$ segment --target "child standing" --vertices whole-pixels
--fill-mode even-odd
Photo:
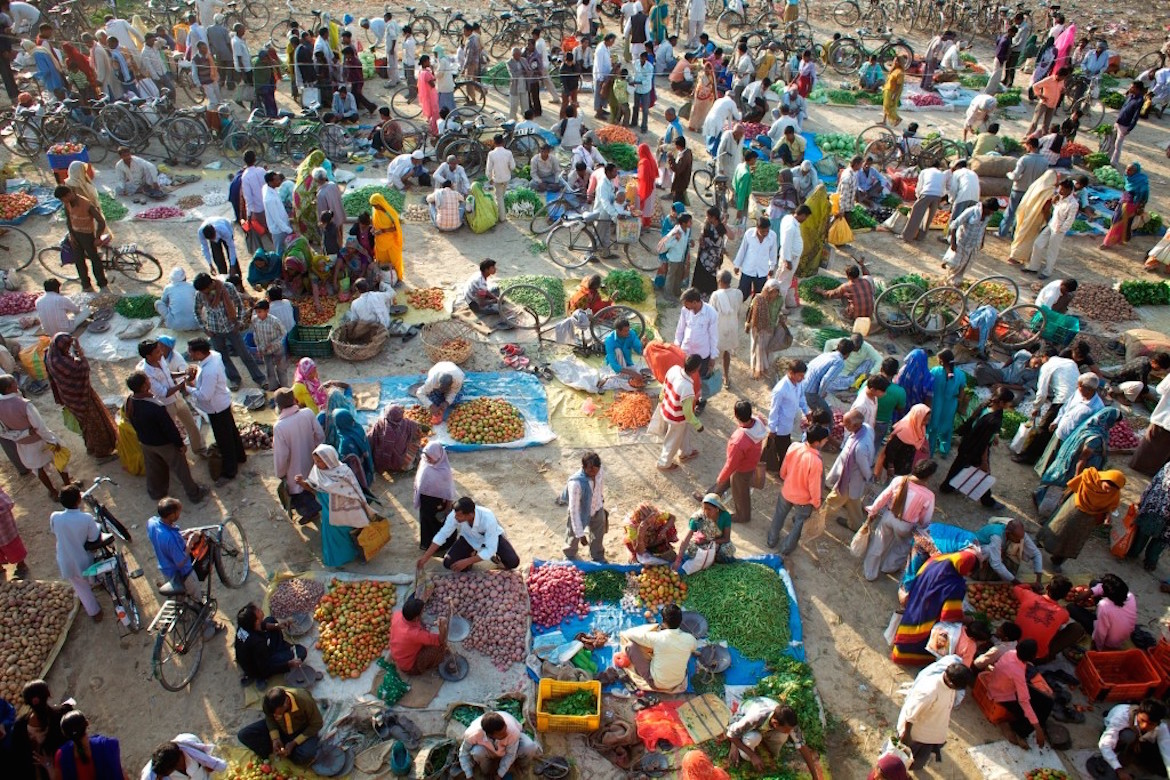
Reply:
[[[403,40],[403,65],[405,73],[405,80],[408,87],[408,101],[414,101],[417,97],[417,84],[415,74],[415,69],[417,62],[417,43],[411,25],[406,25],[402,27]]]
[[[709,304],[718,312],[717,331],[717,348],[722,357],[725,389],[730,389],[730,361],[732,353],[738,349],[739,334],[742,327],[741,316],[742,305],[744,300],[742,291],[732,287],[733,275],[729,270],[723,270],[718,277],[718,288],[710,297]]]
[[[271,393],[287,385],[287,363],[285,342],[286,328],[279,318],[271,314],[269,300],[261,300],[253,307],[253,320],[251,325],[257,351],[263,361],[266,375],[265,389]]]
[[[628,125],[630,118],[628,74],[628,70],[623,67],[618,77],[613,80],[609,96],[610,122],[616,125]]]

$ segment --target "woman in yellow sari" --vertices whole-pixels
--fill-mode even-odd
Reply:
[[[380,266],[391,265],[400,283],[404,280],[403,248],[403,237],[401,223],[398,212],[386,200],[382,194],[376,193],[370,197],[374,239],[374,259]]]
[[[699,132],[710,109],[716,97],[714,73],[710,63],[705,60],[695,60],[702,64],[696,69],[691,111],[687,126],[692,132]]]
[[[1057,173],[1050,169],[1028,187],[1016,211],[1016,227],[1009,255],[1009,262],[1016,264],[1026,263],[1030,259],[1034,242],[1047,223],[1048,218],[1045,213],[1045,206],[1051,201],[1057,181]]]
[[[893,62],[883,88],[883,122],[892,127],[898,126],[902,121],[898,111],[902,95],[905,75],[903,58],[899,55]]]

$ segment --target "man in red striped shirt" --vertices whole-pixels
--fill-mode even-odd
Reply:
[[[680,455],[679,462],[686,462],[696,457],[698,453],[691,440],[691,429],[702,433],[703,425],[695,415],[695,381],[703,360],[697,355],[687,355],[683,366],[673,366],[667,371],[655,420],[653,425],[657,433],[664,436],[661,453],[657,465],[659,470],[668,471],[678,468],[678,464],[674,462],[676,455]]]

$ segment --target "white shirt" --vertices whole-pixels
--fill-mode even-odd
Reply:
[[[969,168],[961,168],[952,172],[949,190],[949,195],[952,205],[980,200],[980,184],[978,175]]]
[[[505,147],[501,146],[492,149],[487,155],[486,164],[486,171],[489,181],[495,184],[505,184],[510,181],[512,174],[516,167],[515,159],[511,151]]]
[[[69,315],[79,313],[80,309],[71,299],[56,292],[45,292],[35,301],[35,309],[45,335],[53,336],[59,332],[72,333],[76,325]]]
[[[604,467],[601,467],[598,472],[591,480],[591,497],[588,516],[582,518],[579,513],[580,497],[582,487],[575,474],[568,481],[566,487],[567,504],[574,535],[578,538],[585,536],[588,525],[589,518],[603,509],[604,501]]]
[[[981,94],[973,98],[966,113],[966,120],[969,125],[978,114],[983,114],[985,119],[987,113],[995,109],[998,104],[996,98],[990,95],[985,94]]]
[[[31,37],[35,32],[35,27],[40,18],[41,14],[38,8],[28,3],[15,0],[10,5],[8,13],[12,20],[12,33],[25,34]]]
[[[1035,299],[1035,306],[1046,306],[1050,307],[1057,302],[1061,294],[1060,288],[1064,280],[1060,279],[1055,279],[1044,286]]]
[[[402,153],[393,158],[387,167],[387,178],[393,183],[395,179],[400,180],[412,170],[415,165],[410,153]]]
[[[727,94],[714,101],[711,108],[704,121],[702,129],[704,138],[710,138],[722,133],[726,122],[731,119],[740,120],[742,115],[732,98]]]
[[[927,744],[943,744],[947,741],[951,713],[955,705],[956,692],[944,683],[943,671],[952,663],[963,663],[959,655],[948,655],[926,667],[919,673],[906,697],[898,718],[897,727],[898,733],[903,733],[908,723],[911,725],[910,739]]]
[[[718,313],[709,303],[702,303],[697,313],[683,307],[676,329],[675,342],[688,355],[695,354],[702,358],[715,357],[718,353]]]
[[[781,270],[781,277],[795,270],[803,252],[803,239],[801,231],[801,225],[791,213],[781,218],[780,229],[780,244],[779,253],[780,261],[787,267]]]
[[[1048,225],[1052,234],[1062,236],[1070,230],[1076,218],[1079,207],[1079,202],[1075,195],[1071,194],[1069,196],[1061,199],[1055,204]]]
[[[149,378],[152,398],[164,406],[170,406],[180,401],[181,392],[168,393],[177,383],[172,376],[170,367],[165,359],[160,360],[158,367],[150,365],[144,358],[138,362],[136,369],[143,372]]]
[[[292,227],[278,189],[264,184],[262,198],[262,204],[268,230],[273,233],[282,234],[292,234]]]
[[[504,535],[503,530],[493,512],[481,506],[476,506],[473,520],[470,524],[457,522],[454,510],[447,517],[442,527],[432,540],[434,544],[443,545],[457,533],[474,550],[481,560],[489,560],[496,555],[499,539]]]
[[[328,38],[317,36],[315,39],[313,48],[314,56],[318,53],[323,53],[328,63],[333,63],[335,59],[335,55],[330,47]]]
[[[368,21],[370,33],[374,36],[374,41],[372,45],[381,48],[385,48],[387,33],[387,24],[384,19],[378,18],[372,18]]]
[[[1089,417],[1102,409],[1104,404],[1099,396],[1095,392],[1087,401],[1079,389],[1062,407],[1055,420],[1056,427],[1055,434],[1057,439],[1064,440],[1083,422]]]
[[[450,375],[453,381],[445,396],[446,403],[451,404],[459,393],[465,380],[464,372],[454,363],[447,361],[439,361],[428,372],[426,379],[422,385],[416,392],[416,397],[426,406],[430,405],[429,394],[438,389],[441,377],[445,375]]]
[[[690,0],[688,12],[688,20],[694,23],[704,20],[706,12],[706,0]]]
[[[158,180],[158,171],[155,165],[137,156],[132,156],[129,167],[120,159],[115,165],[115,173],[119,183],[128,188],[129,192],[139,188],[144,184],[156,184]]]
[[[583,144],[576,147],[573,151],[570,166],[571,169],[575,169],[577,162],[585,162],[588,169],[593,170],[599,166],[604,166],[607,162],[595,145],[591,149],[586,148]]]
[[[208,45],[210,51],[210,47],[204,27],[197,22],[190,26],[187,39],[186,45],[189,55],[193,56],[197,49],[198,42],[202,42]],[[119,37],[120,42],[123,40]]]
[[[231,408],[232,401],[222,359],[219,352],[212,350],[208,356],[199,363],[194,386],[190,391],[190,395],[197,408],[208,414],[220,413]]]
[[[758,97],[762,94],[763,89],[762,80],[751,81],[745,88],[742,97],[745,105],[750,105],[755,102]]]
[[[389,308],[395,301],[395,292],[368,291],[361,294],[351,303],[350,312],[357,321],[374,322],[384,327],[389,327],[391,318]]]
[[[942,196],[945,190],[946,184],[946,174],[941,170],[935,167],[931,167],[922,170],[919,175],[916,190],[917,196]]]
[[[877,400],[870,397],[864,384],[851,405],[849,411],[859,411],[863,416],[864,422],[872,428],[875,424],[876,420],[877,406]]]
[[[1109,710],[1104,721],[1105,728],[1098,744],[1099,751],[1107,763],[1115,770],[1122,769],[1122,762],[1117,758],[1116,747],[1122,730],[1130,728],[1136,732],[1135,719],[1138,707],[1131,704],[1120,704]],[[1152,738],[1156,742],[1165,768],[1170,772],[1170,727],[1164,722],[1160,722],[1151,735],[1143,735],[1142,740]]]
[[[247,210],[249,214],[258,212],[263,214],[264,210],[263,190],[267,188],[264,180],[267,172],[261,165],[254,165],[244,169],[241,178],[241,189]]]
[[[594,55],[592,70],[595,83],[609,76],[612,72],[612,62],[609,48],[603,43],[597,45]]]
[[[790,116],[781,115],[771,126],[767,134],[772,140],[774,144],[778,143],[783,136],[786,128],[790,126],[794,128],[794,132],[800,134],[800,124],[794,117]]]
[[[285,299],[275,300],[270,302],[270,316],[276,317],[285,327],[286,333],[290,333],[295,325],[295,314],[291,302]]]
[[[960,56],[958,43],[953,43],[944,54],[940,66],[943,70],[953,70],[957,71],[962,69],[962,65]]]
[[[753,277],[763,277],[775,271],[777,260],[777,246],[775,233],[769,229],[762,240],[758,237],[758,230],[752,230],[745,234],[741,242],[733,263],[735,268],[745,275]]]
[[[417,41],[413,35],[403,41],[403,55],[402,60],[404,67],[414,67],[417,63],[416,59],[417,45]]]
[[[1170,430],[1170,374],[1157,385],[1156,391],[1160,397],[1159,401],[1151,415],[1151,423],[1157,425],[1163,429]]]
[[[1037,383],[1036,397],[1038,402],[1043,402],[1051,390],[1052,404],[1062,404],[1069,400],[1076,391],[1077,383],[1080,373],[1076,363],[1072,359],[1059,357],[1051,357],[1040,367]]]
[[[443,163],[436,170],[432,176],[436,191],[441,188],[446,181],[451,181],[455,190],[460,193],[466,195],[470,189],[470,183],[463,166],[457,164],[453,171],[447,163]]]
[[[246,41],[233,33],[231,37],[233,59],[236,69],[249,74],[252,70],[250,50]]]

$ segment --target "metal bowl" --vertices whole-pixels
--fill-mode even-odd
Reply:
[[[333,777],[347,774],[352,769],[355,758],[351,752],[343,747],[327,743],[321,747],[311,766],[312,771],[323,777]]]
[[[451,654],[448,658],[441,662],[437,669],[440,676],[444,681],[451,682],[457,682],[465,678],[469,671],[469,664],[466,658],[457,654]]]
[[[449,620],[448,630],[448,634],[447,638],[449,642],[461,642],[469,636],[471,629],[471,624],[467,619],[459,615],[452,615]]]
[[[731,655],[728,649],[718,645],[707,645],[698,652],[698,663],[712,672],[719,673],[726,671],[731,665]]]
[[[288,619],[292,622],[287,631],[289,636],[295,638],[303,636],[311,632],[313,628],[314,622],[311,614],[307,612],[298,612],[290,615]]]
[[[707,637],[708,633],[708,621],[699,613],[691,611],[685,611],[682,615],[680,628],[685,632],[690,634],[697,639],[702,639]]]

